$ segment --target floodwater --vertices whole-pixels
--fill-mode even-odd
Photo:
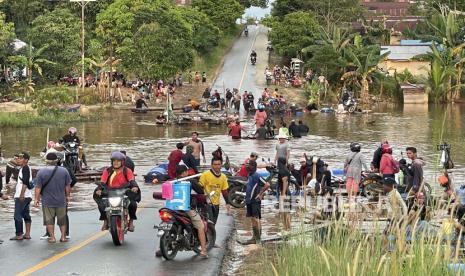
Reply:
[[[452,145],[452,156],[455,166],[452,175],[455,185],[465,184],[465,174],[462,169],[465,162],[463,137],[465,137],[465,119],[464,115],[465,105],[425,107],[421,106],[399,107],[391,106],[377,107],[372,113],[363,115],[307,114],[300,118],[283,118],[289,123],[291,119],[301,119],[310,126],[310,135],[290,141],[291,149],[291,161],[296,163],[302,153],[318,156],[327,162],[331,168],[341,168],[352,141],[359,141],[362,145],[362,150],[368,163],[381,139],[386,138],[394,148],[394,158],[400,158],[406,146],[416,146],[420,155],[426,162],[425,172],[428,182],[439,191],[436,181],[439,170],[439,151],[435,148],[442,140]],[[226,126],[202,124],[164,127],[154,125],[156,113],[134,114],[129,111],[107,111],[101,121],[76,124],[78,135],[83,141],[88,162],[91,167],[98,167],[109,165],[109,156],[112,151],[125,149],[136,165],[137,180],[142,183],[142,175],[159,162],[165,161],[170,151],[174,149],[177,142],[182,141],[189,137],[192,131],[199,131],[206,148],[206,155],[208,159],[219,144],[228,155],[232,163],[241,164],[251,151],[255,151],[265,158],[274,158],[274,146],[277,141],[261,141],[251,140],[233,141],[226,135]],[[46,143],[47,127],[31,127],[22,129],[2,128],[2,147],[6,160],[20,150],[30,151],[32,157],[30,162],[35,165],[44,165],[38,155]],[[71,210],[82,210],[96,208],[91,195],[95,186],[91,183],[78,183],[72,192]],[[272,204],[264,209],[264,235],[274,235],[280,231],[281,226],[276,219]],[[12,201],[0,201],[0,223],[11,221]],[[243,223],[245,216],[242,210],[236,210],[236,219],[238,226],[238,235],[248,234],[249,225]],[[229,259],[228,270],[233,273],[240,263],[241,249],[236,247],[232,252],[233,256]],[[50,139],[55,140],[65,134],[69,126],[50,127]],[[154,189],[150,185],[143,185],[143,201],[152,202],[150,190]]]

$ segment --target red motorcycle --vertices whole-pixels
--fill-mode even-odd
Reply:
[[[155,227],[158,231],[158,235],[160,238],[160,243],[159,247],[163,257],[167,260],[171,260],[174,259],[178,251],[193,251],[199,255],[201,251],[200,244],[198,237],[197,230],[193,225],[191,220],[185,211],[177,211],[166,208],[163,208],[158,211],[162,222]],[[207,205],[211,204],[209,198],[204,195],[191,195],[191,200],[196,200],[197,204],[197,211],[201,216],[204,226],[206,237],[206,245],[208,251],[214,246],[216,239],[216,232],[214,223],[212,221],[208,220]],[[161,199],[161,193],[154,193],[153,196],[156,199]]]

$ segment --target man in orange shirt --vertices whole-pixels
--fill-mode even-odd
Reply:
[[[100,213],[100,220],[105,221],[102,227],[102,231],[108,229],[108,222],[105,210],[105,205],[101,198],[102,194],[102,191],[108,188],[117,189],[122,187],[128,184],[128,185],[131,190],[128,195],[130,202],[128,209],[130,219],[128,225],[128,231],[133,232],[134,228],[133,220],[136,220],[137,202],[140,202],[140,190],[135,180],[133,172],[122,164],[124,164],[125,156],[120,152],[113,152],[111,156],[111,167],[105,169],[102,174],[101,181],[94,194],[94,199],[98,206]]]

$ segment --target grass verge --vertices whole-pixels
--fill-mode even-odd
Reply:
[[[83,116],[78,113],[71,113],[67,112],[57,113],[49,113],[42,115],[38,115],[31,112],[20,112],[16,113],[0,112],[0,127],[23,127],[43,125],[55,125],[66,124],[70,123],[92,121],[97,120],[101,117],[99,113],[94,113],[87,116]]]
[[[214,48],[211,52],[204,56],[197,55],[194,59],[194,65],[192,68],[193,74],[196,71],[202,72],[205,71],[209,80],[212,81],[217,69],[220,64],[223,57],[227,54],[240,33],[242,32],[241,28],[237,26],[234,30],[230,32],[225,34],[219,41],[218,46]]]

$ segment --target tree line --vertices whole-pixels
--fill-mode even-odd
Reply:
[[[431,42],[430,51],[427,55],[418,55],[415,59],[429,61],[428,76],[413,76],[409,71],[390,73],[378,69],[378,64],[387,57],[387,53],[381,55],[381,46],[390,44],[392,32],[382,20],[374,21],[367,17],[367,11],[358,0],[277,0],[273,3],[272,14],[263,21],[271,28],[269,37],[277,54],[287,60],[293,57],[297,57],[305,61],[305,67],[314,70],[314,74],[325,76],[329,86],[329,90],[335,97],[344,86],[357,91],[366,103],[373,97],[394,99],[402,96],[400,85],[404,83],[417,83],[425,85],[426,91],[434,102],[454,101],[461,97],[463,85],[463,65],[465,58],[463,38],[465,34],[465,1],[451,3],[447,0],[431,1],[419,1],[408,9],[408,14],[423,17],[413,29],[406,29],[401,36],[405,39],[416,39]],[[320,88],[316,85],[308,85],[307,89],[313,99]],[[360,27],[355,29],[355,24]]]
[[[137,78],[154,80],[171,78],[175,74],[191,67],[195,56],[204,56],[217,46],[222,37],[236,29],[236,19],[241,17],[246,7],[252,5],[266,5],[267,1],[257,0],[193,0],[191,6],[181,7],[174,5],[174,1],[166,0],[99,0],[86,5],[85,21],[86,41],[85,46],[86,70],[104,70],[103,66],[109,64],[108,60],[117,61],[118,71]],[[41,77],[50,82],[71,74],[79,75],[81,63],[81,10],[79,6],[66,0],[49,1],[37,0],[0,0],[0,66],[5,74],[6,68],[27,68],[28,72],[32,72],[31,77]],[[13,42],[16,38],[28,44],[19,51],[15,51]]]

